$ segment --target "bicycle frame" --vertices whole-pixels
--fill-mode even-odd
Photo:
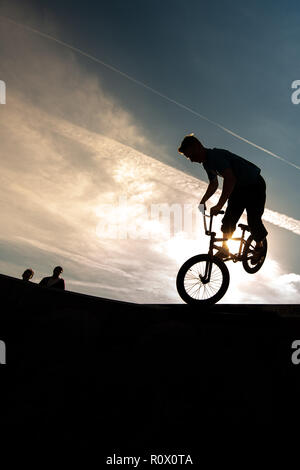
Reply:
[[[208,254],[210,257],[214,257],[213,249],[219,251],[220,247],[215,243],[227,241],[227,238],[216,238],[216,232],[212,232],[213,215],[206,214],[204,204],[199,204],[198,208],[203,215],[204,225],[205,234],[210,236],[210,242]],[[246,229],[242,229],[242,236],[240,237],[231,238],[231,240],[240,241],[239,250],[237,254],[230,253],[228,257],[224,258],[222,261],[224,262],[232,260],[234,262],[242,261],[243,257],[244,248],[246,243],[244,236]],[[206,265],[204,277],[201,276],[201,280],[203,284],[208,283],[210,280],[212,268],[212,263],[207,261]],[[206,219],[208,218],[210,219],[209,228],[207,228],[207,224]],[[224,214],[224,211],[220,211],[219,214]]]
[[[232,260],[234,262],[240,261],[245,271],[251,274],[256,273],[261,267],[264,262],[267,251],[267,241],[265,238],[262,243],[258,244],[250,230],[250,226],[244,223],[239,223],[238,226],[242,232],[240,237],[231,238],[231,233],[222,232],[222,238],[218,238],[213,230],[213,217],[206,209],[205,205],[200,204],[199,209],[203,215],[203,219],[205,235],[209,236],[209,246],[208,251],[199,253],[186,260],[179,270],[176,279],[176,285],[178,293],[185,303],[193,305],[211,305],[219,301],[226,293],[230,283],[230,273],[226,261]],[[239,247],[229,245],[229,250],[227,247],[228,238],[238,242]],[[249,231],[249,236],[244,233]],[[218,213],[224,214],[224,210]],[[219,243],[223,241],[223,246]],[[225,224],[226,226],[226,221],[223,217]]]

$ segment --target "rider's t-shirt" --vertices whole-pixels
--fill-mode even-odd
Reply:
[[[42,286],[61,289],[65,290],[65,282],[63,278],[53,278],[53,276],[49,276],[51,277],[45,277],[40,281],[39,285]]]
[[[245,159],[227,150],[215,148],[211,149],[206,148],[206,159],[203,163],[203,166],[207,173],[210,182],[214,180],[218,175],[221,176],[221,172],[227,168],[231,168],[236,178],[236,184],[243,186],[257,183],[261,171],[259,167]]]

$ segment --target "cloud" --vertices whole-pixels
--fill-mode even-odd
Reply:
[[[278,159],[299,170],[300,167],[294,163],[287,160],[281,156],[243,137],[231,130],[210,119],[191,108],[175,100],[153,88],[116,68],[100,60],[96,57],[53,36],[42,32],[36,29],[14,21],[3,16],[2,20],[14,25],[39,36],[50,40],[66,48],[86,57],[91,60],[104,66],[114,72],[122,76],[140,86],[146,89],[152,93],[159,96],[163,99],[169,102],[210,123],[227,133],[231,135],[253,147],[258,149],[274,158]]]
[[[170,232],[167,221],[157,221],[156,229],[150,238],[132,238],[129,231],[125,239],[108,238],[99,232],[99,220],[112,224],[111,213],[105,214],[102,207],[117,208],[121,197],[125,198],[129,211],[126,218],[121,210],[120,219],[128,228],[132,223],[144,227],[147,221],[139,211],[141,207],[149,208],[154,204],[178,205],[179,209],[185,205],[190,209],[195,208],[207,184],[116,141],[52,116],[34,107],[30,108],[31,121],[25,124],[21,117],[24,110],[21,103],[17,103],[15,116],[13,105],[10,109],[10,132],[6,132],[7,146],[11,138],[18,143],[17,153],[26,157],[22,161],[6,158],[2,175],[6,183],[5,190],[1,190],[1,199],[7,201],[3,206],[4,229],[1,236],[33,252],[50,268],[49,260],[64,266],[68,289],[111,298],[139,302],[180,302],[175,285],[176,274],[181,264],[191,255],[207,251],[207,238],[203,236],[200,216],[197,224],[188,227],[187,231]],[[297,298],[294,275],[287,275],[278,268],[272,271],[272,278],[284,282],[285,289],[279,289],[277,282],[271,282],[267,272],[252,277],[240,271],[235,276],[235,266],[230,268],[232,281],[228,296],[224,298],[224,302],[248,302],[287,301]],[[17,125],[18,119],[23,122],[23,135]],[[275,214],[273,221],[280,220],[281,214]],[[43,130],[42,134],[36,131],[36,126]],[[36,276],[42,276],[41,267]],[[151,218],[147,219],[151,229]],[[258,277],[261,288],[257,288]]]
[[[0,199],[2,219],[0,271],[12,275],[19,275],[28,264],[35,270],[36,281],[52,270],[53,266],[59,264],[63,266],[68,289],[105,297],[136,302],[180,302],[175,286],[176,274],[183,261],[194,254],[207,250],[207,238],[203,234],[200,215],[194,211],[208,183],[188,175],[149,156],[155,154],[155,146],[145,137],[146,133],[130,114],[106,93],[99,80],[81,68],[72,53],[41,43],[18,30],[1,31],[1,42],[6,39],[7,48],[4,52],[4,71],[7,78],[7,104],[0,107],[1,171]],[[267,267],[255,276],[235,275],[237,266],[233,267],[229,298],[224,297],[224,301],[273,302],[288,302],[287,296],[298,299],[299,285],[297,274],[285,273],[279,265],[270,264],[271,276]],[[300,221],[272,211],[265,211],[266,220],[299,234]],[[129,236],[108,238],[103,232],[109,225],[123,234],[129,229]],[[151,218],[151,207],[160,205],[167,217]],[[190,218],[190,224],[184,226],[185,218]],[[172,205],[174,210],[169,218],[168,212]],[[286,290],[279,289],[280,281]]]
[[[100,78],[100,74],[87,73],[85,69],[78,63],[76,54],[55,45],[5,21],[1,20],[0,25],[1,78],[5,81],[7,90],[7,104],[17,106],[16,97],[23,108],[21,114],[26,118],[26,122],[31,122],[30,110],[32,105],[53,116],[64,119],[79,126],[102,134],[134,147],[148,149],[154,151],[155,146],[145,137],[146,133],[134,119],[110,94],[106,92]]]
[[[270,222],[275,225],[286,229],[296,234],[296,235],[300,235],[300,221],[296,219],[290,217],[284,214],[282,214],[272,210],[266,209],[264,213],[263,219],[268,222]]]
[[[230,267],[231,284],[227,294],[223,297],[223,302],[232,303],[250,303],[292,304],[296,304],[300,303],[300,275],[293,273],[285,273],[283,269],[278,262],[273,259],[268,257],[265,262],[260,271],[254,275],[247,275],[238,264]]]

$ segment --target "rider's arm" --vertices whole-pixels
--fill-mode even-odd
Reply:
[[[207,189],[200,202],[200,204],[204,204],[216,191],[218,187],[218,179],[216,176],[209,184]]]
[[[231,168],[226,168],[226,169],[221,172],[220,172],[224,180],[223,184],[222,193],[219,200],[217,204],[217,206],[223,207],[223,206],[229,197],[233,190],[235,186],[236,182],[236,178]]]

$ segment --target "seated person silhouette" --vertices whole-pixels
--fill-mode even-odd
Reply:
[[[60,266],[56,266],[53,271],[53,275],[49,277],[45,277],[40,281],[39,285],[44,287],[60,289],[64,290],[65,288],[65,283],[64,279],[59,277],[62,272],[63,272],[63,268]]]
[[[34,274],[34,271],[30,268],[27,269],[23,272],[22,277],[23,281],[27,281],[29,282],[32,278]]]
[[[243,212],[246,208],[249,229],[256,243],[253,257],[250,263],[255,264],[260,258],[264,248],[264,241],[268,233],[261,220],[264,210],[266,195],[266,185],[264,180],[260,173],[260,168],[247,160],[226,150],[217,148],[205,148],[199,140],[192,134],[184,138],[178,150],[182,154],[192,162],[202,163],[207,173],[209,181],[208,187],[200,202],[201,204],[205,204],[216,191],[218,187],[218,175],[224,179],[222,193],[217,204],[210,209],[210,215],[217,215],[227,201],[228,202],[221,228],[225,238],[230,239]],[[216,256],[221,258],[229,256],[229,249],[225,240],[223,246]]]

